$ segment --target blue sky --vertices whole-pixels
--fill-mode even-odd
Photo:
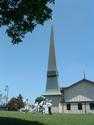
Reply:
[[[53,17],[54,33],[56,49],[57,64],[59,75],[59,86],[67,86],[72,84],[82,79],[83,79],[83,72],[87,73],[86,74],[86,78],[90,80],[94,81],[94,57],[93,53],[94,49],[94,1],[92,0],[56,0],[56,5],[52,6],[53,10]],[[46,77],[48,61],[48,53],[50,38],[50,33],[52,21],[47,21],[44,26],[37,26],[33,33],[28,33],[21,44],[17,45],[11,45],[10,40],[5,33],[5,30],[3,26],[0,30],[0,91],[5,94],[6,94],[4,90],[5,85],[9,85],[9,97],[13,97],[18,96],[19,93],[21,93],[23,97],[28,98],[32,101],[38,96],[42,95],[44,93],[45,89],[46,81]]]

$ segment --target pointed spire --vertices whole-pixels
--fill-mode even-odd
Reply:
[[[52,24],[51,31],[50,41],[49,54],[48,67],[48,71],[56,71],[57,70],[56,61],[55,48],[54,39],[54,35],[53,26]]]

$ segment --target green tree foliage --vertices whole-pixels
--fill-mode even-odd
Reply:
[[[8,36],[12,39],[12,43],[15,44],[17,44],[22,41],[22,39],[25,35],[28,32],[32,32],[36,26],[38,24],[39,24],[43,25],[45,21],[51,19],[52,11],[52,9],[48,6],[53,3],[54,3],[55,0],[0,0],[0,27],[3,26],[7,26],[6,32]]]
[[[41,97],[37,97],[35,100],[35,102],[41,103],[42,100],[43,102],[44,98],[45,97],[40,96]]]
[[[6,109],[10,111],[15,111],[19,110],[19,109],[24,107],[23,97],[22,97],[20,93],[19,96],[16,98],[11,98],[11,99],[6,106]]]

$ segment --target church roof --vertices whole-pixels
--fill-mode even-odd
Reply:
[[[61,87],[60,90],[61,92],[66,89],[70,88],[82,83],[83,82],[87,82],[94,85],[94,82],[86,79],[81,79],[81,80],[67,87]]]

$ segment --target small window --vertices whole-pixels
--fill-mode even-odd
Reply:
[[[69,104],[66,105],[67,109],[67,110],[71,110],[71,105]]]
[[[82,103],[78,103],[78,110],[82,110]]]
[[[90,103],[90,110],[94,110],[94,103]]]

